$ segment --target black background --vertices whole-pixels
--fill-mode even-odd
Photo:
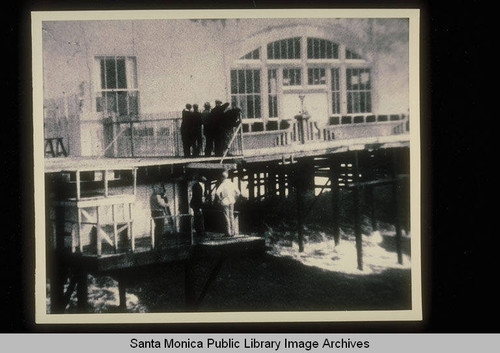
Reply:
[[[0,333],[59,332],[285,332],[340,333],[344,332],[425,333],[499,333],[498,318],[498,252],[493,240],[496,236],[496,201],[493,181],[497,179],[495,165],[498,161],[494,122],[498,114],[495,86],[496,52],[497,40],[488,40],[486,36],[496,21],[487,15],[493,11],[485,1],[445,2],[435,1],[309,1],[305,4],[298,1],[188,1],[44,1],[27,0],[3,4],[2,38],[5,46],[3,71],[7,79],[1,81],[3,90],[1,168],[2,176],[0,250],[2,311]],[[34,262],[32,148],[31,62],[30,11],[165,9],[169,8],[242,8],[419,8],[421,12],[421,109],[422,143],[422,258],[424,321],[418,322],[237,324],[98,325],[34,325]]]

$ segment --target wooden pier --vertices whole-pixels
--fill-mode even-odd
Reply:
[[[87,274],[103,275],[107,273],[119,281],[120,309],[126,311],[125,295],[128,271],[133,268],[179,262],[185,263],[185,282],[186,310],[196,310],[226,258],[249,252],[265,252],[265,238],[242,235],[231,238],[221,238],[216,230],[210,228],[207,237],[201,238],[194,236],[192,215],[189,210],[189,179],[199,172],[208,178],[204,188],[209,195],[213,190],[221,170],[227,170],[241,189],[245,185],[249,202],[279,199],[284,201],[293,196],[297,226],[297,241],[301,252],[304,248],[303,225],[313,205],[304,203],[305,192],[320,188],[320,193],[328,189],[331,194],[333,236],[336,244],[340,243],[339,211],[342,206],[338,191],[346,190],[352,198],[353,209],[352,213],[356,243],[358,269],[363,269],[360,199],[363,195],[370,201],[374,188],[385,185],[392,185],[396,235],[397,262],[402,264],[401,243],[401,229],[408,226],[400,212],[403,196],[408,199],[409,167],[409,133],[384,136],[362,137],[345,140],[326,139],[285,145],[255,145],[239,155],[220,157],[97,157],[46,158],[45,171],[47,186],[47,225],[47,265],[51,288],[51,313],[63,313],[73,291],[77,292],[79,310],[85,313],[87,302]],[[171,182],[171,196],[175,211],[169,220],[173,226],[165,238],[156,238],[153,217],[149,221],[150,227],[141,233],[132,230],[137,226],[134,205],[146,203],[144,194],[151,186],[160,183]],[[214,265],[199,293],[195,293],[193,282],[196,277],[194,262],[207,257],[213,260]],[[370,217],[373,230],[377,230],[375,207],[372,200]],[[327,179],[322,185],[316,185],[316,177]],[[63,290],[69,277],[69,285]]]

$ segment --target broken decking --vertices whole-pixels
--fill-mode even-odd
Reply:
[[[192,244],[188,242],[173,244],[165,244],[153,248],[144,244],[138,244],[134,252],[130,251],[126,252],[105,254],[99,256],[65,252],[54,253],[52,258],[53,264],[51,279],[51,308],[54,313],[63,312],[72,293],[76,289],[79,310],[83,312],[87,311],[87,290],[81,290],[87,287],[87,274],[109,275],[115,278],[118,282],[120,302],[119,306],[122,310],[126,310],[126,303],[125,298],[127,278],[127,271],[133,268],[167,264],[174,262],[184,262],[186,270],[186,302],[189,307],[199,303],[205,294],[208,287],[216,276],[224,261],[228,258],[250,252],[263,253],[265,246],[265,239],[261,237],[242,235],[226,238],[219,235],[211,234],[205,238],[195,238]],[[193,263],[203,258],[210,258],[216,263],[205,283],[204,288],[198,299],[195,299],[193,281],[194,283]],[[70,282],[65,293],[63,283],[66,276],[60,269],[71,269]]]

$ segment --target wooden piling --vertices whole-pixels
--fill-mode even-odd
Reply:
[[[77,286],[77,301],[78,311],[81,312],[87,312],[88,310],[88,286],[87,273],[83,270],[78,272],[76,276]]]
[[[64,298],[65,270],[62,265],[60,260],[64,249],[64,208],[59,206],[55,208],[55,248],[52,252],[53,256],[49,259],[50,265],[50,280],[51,302],[51,313],[63,313],[65,309]]]
[[[398,164],[398,157],[397,152],[394,148],[392,151],[392,162],[391,173],[393,181],[392,186],[392,194],[394,209],[394,222],[396,234],[395,235],[395,241],[398,263],[401,264],[403,263],[401,243],[401,229],[400,214],[399,189],[399,184],[396,173],[397,168]]]
[[[304,252],[303,233],[303,199],[302,201],[304,186],[303,184],[304,180],[304,176],[301,172],[301,167],[296,166],[294,173],[294,182],[296,198],[297,225],[298,237],[299,252]]]
[[[359,186],[354,184],[353,193],[353,205],[354,225],[354,229],[356,245],[357,259],[357,266],[359,270],[363,270],[362,236],[361,229],[360,205]],[[359,169],[358,152],[356,151],[354,152],[353,175],[353,182],[356,184],[359,180]]]
[[[125,277],[123,274],[119,274],[118,278],[119,298],[119,309],[123,311],[127,311],[126,298],[126,289],[127,285]]]
[[[254,172],[251,168],[250,170],[247,170],[248,176],[248,185],[249,199],[250,201],[254,201],[255,199],[255,188],[254,183],[255,185],[254,178]]]
[[[368,197],[368,201],[370,212],[370,218],[372,230],[372,232],[376,232],[378,229],[377,221],[376,217],[375,204],[374,186],[371,186],[367,187],[366,192]]]
[[[333,234],[335,245],[338,245],[340,241],[340,235],[339,212],[339,205],[340,199],[339,195],[338,170],[338,159],[332,158],[330,162],[330,169],[331,191],[332,218]]]

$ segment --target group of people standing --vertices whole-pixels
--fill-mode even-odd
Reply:
[[[233,128],[239,125],[241,118],[241,110],[234,105],[228,109],[229,103],[222,104],[221,100],[216,100],[213,109],[208,101],[204,105],[204,110],[200,112],[197,104],[187,104],[182,112],[181,135],[182,139],[184,156],[188,157],[195,156],[199,156],[204,152],[204,156],[211,156],[213,152],[217,156],[222,156],[228,147],[233,133]],[[203,149],[203,134],[205,137],[205,145]]]
[[[236,228],[234,214],[234,206],[241,193],[237,186],[228,178],[228,171],[223,171],[219,180],[213,196],[215,203],[221,208],[223,216],[223,231],[225,237],[232,237],[236,235]],[[205,236],[204,219],[204,215],[202,210],[204,203],[204,185],[207,180],[204,176],[197,176],[192,187],[192,197],[190,202],[190,206],[193,210],[194,224],[194,228],[198,236]]]
[[[219,209],[222,213],[221,222],[222,220],[222,230],[225,237],[232,237],[236,235],[237,231],[234,214],[234,206],[241,194],[237,186],[229,178],[228,171],[222,171],[213,195],[212,195],[205,189],[207,178],[199,174],[194,177],[191,189],[191,198],[189,205],[192,210],[194,229],[198,237],[205,237],[205,219],[204,210],[208,199],[213,200],[215,207],[213,210]],[[155,228],[154,235],[156,240],[160,240],[165,231],[165,224],[173,225],[166,189],[164,185],[154,185],[152,194],[150,200],[151,216],[154,222]]]

